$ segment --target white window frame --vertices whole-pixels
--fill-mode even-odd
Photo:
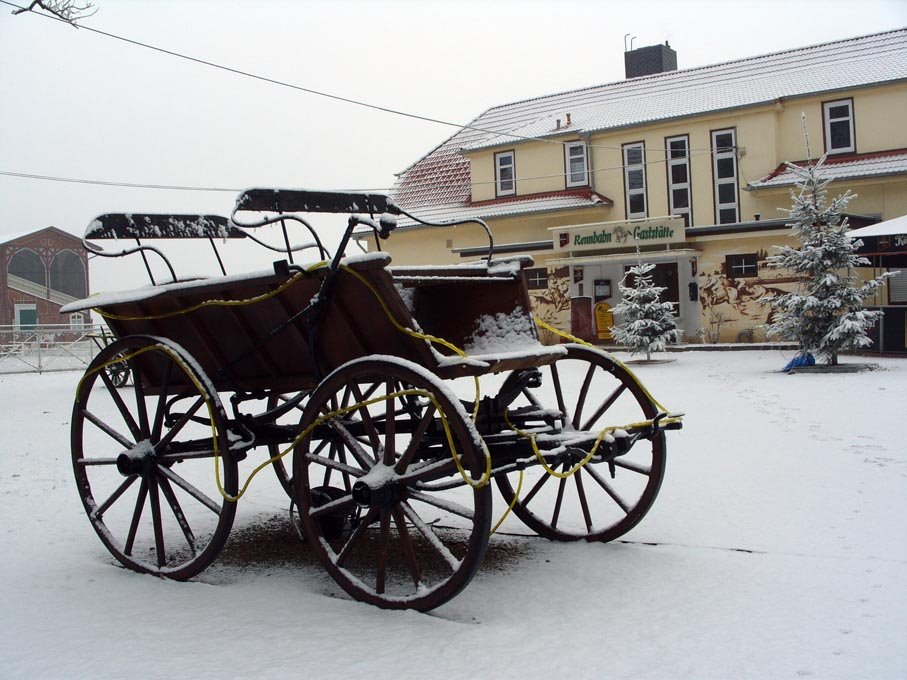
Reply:
[[[566,187],[589,186],[588,169],[588,154],[586,145],[583,141],[565,143],[564,147],[565,161],[565,169]],[[571,168],[571,159],[582,158],[582,169],[580,173],[575,173],[580,175],[578,179],[574,179],[574,173]],[[573,154],[579,149],[579,154]]]
[[[667,174],[669,214],[685,216],[686,226],[692,226],[692,202],[689,147],[689,135],[679,135],[666,138],[665,143],[665,150],[667,161]],[[687,206],[683,208],[675,208],[674,203],[674,191],[685,190],[687,194]],[[673,170],[674,166],[685,166],[687,182],[673,182]],[[684,141],[684,157],[673,158],[672,154],[671,142]]]
[[[730,128],[711,131],[711,145],[713,160],[713,184],[715,208],[715,224],[728,224],[740,222],[739,196],[737,183],[738,179],[737,144],[735,128]],[[729,203],[720,203],[719,192],[719,186],[732,184],[734,188],[734,201]],[[719,178],[718,173],[719,160],[731,159],[733,163],[733,176]],[[732,143],[729,150],[719,151],[716,140],[717,136],[730,134]],[[735,210],[735,219],[731,222],[721,222],[721,211],[731,209]]]
[[[622,145],[622,152],[624,175],[626,216],[627,220],[643,218],[648,216],[646,164],[645,142],[635,142]],[[629,174],[635,171],[642,171],[642,187],[630,190],[629,185]],[[643,210],[640,212],[631,213],[630,204],[630,197],[641,194],[643,197]],[[628,152],[634,149],[639,149],[641,152],[641,162],[632,164],[628,163]]]
[[[495,173],[496,196],[507,196],[516,194],[515,154],[513,150],[500,152],[494,155]],[[511,176],[509,180],[502,177],[502,173],[505,168],[510,169]],[[510,162],[502,162],[508,158]],[[509,183],[509,187],[505,186]]]
[[[825,146],[826,153],[832,154],[854,152],[856,148],[855,145],[855,129],[854,122],[853,99],[846,99],[827,102],[823,102],[823,119]],[[831,144],[832,137],[831,132],[831,124],[843,121],[848,121],[850,143],[848,146],[833,148]],[[846,106],[848,110],[848,115],[844,117],[831,118],[831,108],[837,107]]]
[[[86,316],[82,313],[73,313],[69,315],[69,325],[71,330],[76,330],[76,331],[84,329],[86,326]]]

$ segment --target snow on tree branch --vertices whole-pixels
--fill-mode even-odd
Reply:
[[[96,6],[90,2],[79,3],[75,0],[33,0],[28,7],[20,8],[13,11],[12,14],[16,15],[27,12],[42,10],[77,27],[77,21],[94,15],[99,10]]]
[[[797,189],[791,191],[792,206],[789,212],[793,233],[801,245],[797,248],[788,246],[776,247],[779,253],[768,258],[769,267],[786,269],[798,275],[801,281],[797,291],[761,300],[774,309],[775,314],[766,327],[767,336],[797,341],[801,355],[813,354],[826,359],[830,365],[837,364],[838,353],[843,350],[860,348],[872,344],[867,332],[881,316],[881,312],[862,309],[864,300],[881,287],[890,273],[865,281],[853,271],[856,267],[868,265],[870,261],[854,252],[858,245],[847,235],[848,223],[842,212],[854,195],[849,190],[828,202],[827,187],[830,181],[823,175],[824,155],[816,164],[803,167],[786,164],[797,177]]]
[[[667,288],[655,286],[650,273],[656,266],[651,263],[643,264],[637,251],[637,266],[631,267],[618,285],[622,301],[613,307],[612,312],[622,317],[623,321],[610,328],[616,341],[630,349],[632,354],[645,353],[648,361],[653,351],[664,351],[668,343],[676,343],[680,341],[681,332],[676,327],[676,318],[674,314],[674,305],[670,302],[660,302],[660,296]],[[633,278],[633,286],[626,285],[628,276]]]

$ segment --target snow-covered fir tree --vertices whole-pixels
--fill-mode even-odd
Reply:
[[[789,269],[801,278],[797,291],[763,300],[775,310],[772,319],[765,325],[767,337],[797,341],[801,355],[811,354],[826,360],[829,365],[836,365],[839,351],[860,348],[872,343],[866,332],[881,317],[881,312],[863,309],[863,301],[880,287],[889,273],[865,282],[854,271],[855,267],[871,263],[854,252],[862,243],[847,236],[847,220],[843,216],[844,208],[854,196],[849,190],[827,203],[827,186],[831,180],[823,178],[824,155],[816,164],[805,167],[787,164],[797,178],[797,189],[791,191],[792,205],[789,224],[800,244],[798,248],[788,246],[778,247],[778,254],[767,258],[770,267]]]
[[[673,303],[667,302],[660,302],[660,296],[667,288],[655,286],[650,273],[656,266],[652,263],[644,264],[638,260],[637,266],[631,267],[618,285],[622,301],[613,307],[612,312],[623,319],[621,323],[611,327],[612,334],[618,343],[628,348],[632,354],[645,353],[648,361],[653,351],[663,351],[668,343],[679,343],[681,332],[676,327],[676,320]],[[627,280],[631,276],[634,284],[628,287]]]

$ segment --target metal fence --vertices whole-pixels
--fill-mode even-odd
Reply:
[[[104,325],[89,325],[74,328],[67,325],[42,325],[28,327],[0,326],[0,374],[73,370],[83,370],[110,338],[109,331]]]

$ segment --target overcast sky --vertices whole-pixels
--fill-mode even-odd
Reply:
[[[95,0],[100,10],[83,24],[114,34],[301,86],[446,121],[465,123],[492,105],[623,79],[624,34],[634,34],[636,47],[670,41],[682,69],[907,26],[907,4],[904,0],[709,2],[511,2],[501,1],[323,2],[196,0]],[[30,14],[11,16],[11,6],[0,6],[0,171],[117,182],[235,188],[254,186],[379,189],[391,187],[395,175],[454,132],[454,128],[354,106],[199,65]],[[235,194],[90,186],[0,175],[0,237],[52,225],[80,234],[89,220],[102,211],[230,213]]]

